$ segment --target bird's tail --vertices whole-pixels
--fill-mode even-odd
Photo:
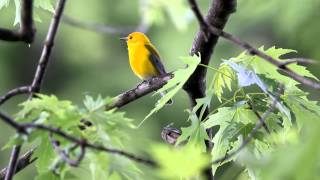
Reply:
[[[173,104],[173,100],[171,99],[165,103],[167,104],[165,105],[172,105]],[[161,92],[160,94],[162,97],[166,94],[166,90],[165,92]]]

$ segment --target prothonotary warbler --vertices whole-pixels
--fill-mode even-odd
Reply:
[[[140,79],[145,80],[147,80],[153,77],[161,75],[166,74],[165,68],[164,67],[161,61],[159,53],[146,35],[140,32],[133,32],[126,37],[121,38],[119,39],[126,40],[128,48],[129,61],[131,68],[135,75],[137,75]],[[173,100],[169,100],[166,104],[172,104]],[[165,94],[161,94],[162,96]]]

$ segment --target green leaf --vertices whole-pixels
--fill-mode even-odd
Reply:
[[[187,141],[188,145],[191,145],[199,149],[203,152],[207,151],[206,150],[205,140],[208,140],[209,138],[206,132],[206,130],[203,124],[198,118],[196,114],[193,112],[189,112],[189,119],[191,120],[191,124],[190,126],[185,128],[180,128],[182,129],[182,133],[180,137],[177,140],[176,144],[178,145],[183,142],[186,141]]]
[[[9,141],[2,147],[2,150],[8,149],[13,147],[15,145],[20,145],[24,142],[24,138],[23,136],[25,135],[16,134],[15,135],[10,137]]]
[[[235,79],[235,75],[232,69],[228,64],[224,63],[222,63],[219,67],[217,72],[215,73],[213,78],[212,83],[210,86],[210,89],[212,86],[213,92],[217,97],[220,102],[221,102],[221,98],[224,91],[223,90],[226,86],[229,91],[233,90],[230,88],[232,87],[231,84],[232,80]]]
[[[181,59],[184,63],[188,65],[188,67],[183,69],[179,69],[174,72],[173,71],[174,77],[165,84],[162,88],[158,90],[158,93],[167,91],[165,95],[158,101],[154,109],[151,110],[151,111],[144,119],[139,125],[140,126],[144,121],[163,107],[166,103],[167,102],[180,90],[191,75],[193,73],[200,62],[200,57],[195,56],[191,57],[192,56],[189,56],[185,57],[181,57]]]
[[[42,137],[39,147],[37,148],[33,154],[33,157],[37,157],[36,165],[37,171],[39,174],[44,173],[46,173],[51,170],[52,167],[54,162],[57,157],[57,155],[54,151],[53,147],[48,137]]]
[[[9,5],[10,0],[0,0],[0,10],[4,7],[8,7]]]
[[[208,120],[204,122],[204,128],[211,128],[219,125],[219,129],[213,139],[214,146],[211,153],[212,155],[212,159],[215,160],[224,157],[227,152],[232,150],[239,146],[241,139],[247,137],[256,124],[259,120],[258,118],[252,110],[246,108],[246,105],[239,103],[239,105],[234,107],[223,107],[218,109],[218,112],[210,116]],[[218,167],[237,158],[234,155],[234,157],[221,163],[212,165],[214,174]]]
[[[19,24],[21,21],[21,1],[19,0],[14,0],[15,8],[16,6],[15,12],[15,16],[14,25]]]
[[[52,171],[48,171],[43,173],[38,174],[35,178],[35,180],[61,180],[61,178],[57,175],[52,172]]]
[[[73,105],[70,101],[60,100],[55,96],[49,96],[41,94],[37,94],[38,98],[34,98],[30,100],[24,102],[19,106],[22,106],[22,110],[19,111],[17,115],[17,121],[24,122],[31,122],[35,121],[39,123],[44,123],[49,124],[60,127],[63,126],[66,130],[68,127],[72,127],[76,126],[79,122],[81,115],[77,107]]]
[[[93,97],[86,95],[85,97],[84,104],[86,108],[89,112],[93,112],[99,110],[99,109],[104,107],[105,103],[105,102],[100,95],[99,95],[95,101],[93,98]]]
[[[53,13],[54,11],[53,4],[52,6],[51,0],[35,0],[34,2],[34,6],[37,8],[41,8],[40,9],[46,10]]]
[[[320,146],[318,142],[320,134],[319,128],[320,126],[319,121],[310,122],[304,124],[302,133],[299,138],[298,142],[292,143],[286,143],[279,147],[273,152],[262,160],[264,163],[259,166],[255,166],[255,168],[262,168],[261,175],[262,179],[319,179],[319,174]]]
[[[142,172],[137,168],[135,164],[126,158],[118,156],[116,156],[104,153],[100,153],[91,151],[87,154],[89,160],[88,165],[90,169],[92,180],[109,179],[114,179],[112,178],[119,179],[137,180],[141,179],[141,176]]]
[[[74,105],[69,101],[59,99],[53,95],[49,95],[37,94],[37,98],[25,101],[19,106],[22,108],[17,115],[17,121],[22,122],[29,122],[46,125],[57,128],[66,133],[75,137],[84,138],[95,144],[104,145],[111,148],[116,148],[125,147],[123,141],[129,139],[127,131],[135,127],[132,122],[133,120],[125,117],[125,113],[119,112],[114,109],[107,111],[104,110],[105,104],[109,102],[111,98],[102,99],[100,95],[95,99],[86,95],[84,102],[84,109]],[[48,132],[32,128],[28,129],[29,136],[14,137],[7,143],[6,147],[25,142],[29,145],[39,144],[33,156],[37,158],[36,166],[38,173],[37,179],[42,179],[46,176],[54,178],[65,179],[72,177],[70,173],[71,169],[61,157],[54,149],[48,137]],[[94,156],[98,153],[96,151],[92,152],[87,150],[86,154],[93,160],[91,164],[85,164],[82,168],[88,169],[96,165],[97,172],[93,176],[99,179],[103,179],[109,176],[122,179],[140,179],[141,172],[132,161],[121,156],[108,155],[106,160],[102,156]],[[79,154],[79,147],[71,151],[71,147],[75,144],[59,136],[54,137],[60,144],[60,148],[64,149],[69,154],[70,158],[75,159],[77,154]],[[51,176],[50,173],[53,169],[60,176]],[[80,131],[79,126],[80,125],[85,128]],[[106,174],[101,171],[111,170]],[[101,161],[101,164],[97,163]]]
[[[176,179],[185,178],[189,178],[199,176],[202,170],[208,165],[209,165],[210,159],[208,156],[199,149],[192,146],[187,146],[176,148],[170,147],[166,145],[159,145],[161,144],[152,146],[152,155],[158,164],[159,164],[160,168],[159,172],[160,176],[166,179],[171,178]]]
[[[295,81],[295,85],[299,83],[297,82],[286,76],[285,76],[278,72],[277,67],[263,59],[257,56],[252,56],[245,53],[243,53],[238,56],[239,57],[233,58],[232,57],[232,61],[237,62],[239,62],[247,66],[252,67],[257,74],[262,74],[266,76],[267,78],[274,79],[283,84],[285,84],[291,81]],[[258,49],[262,51],[273,58],[281,61],[282,60],[280,57],[289,53],[297,52],[295,50],[278,48],[272,47],[266,50],[262,47]],[[305,76],[317,79],[316,77],[307,70],[306,71],[306,67],[297,64],[297,63],[293,63],[287,66],[288,68],[293,70],[303,76]]]
[[[314,121],[318,121],[320,116],[320,106],[317,105],[317,102],[309,101],[307,99],[304,95],[293,95],[287,94],[285,93],[283,97],[285,102],[294,114],[295,116],[295,120],[299,128],[301,128],[305,122],[309,121],[313,122]]]

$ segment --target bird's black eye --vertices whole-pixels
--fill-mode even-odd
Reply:
[[[131,36],[129,36],[130,41],[133,37]]]

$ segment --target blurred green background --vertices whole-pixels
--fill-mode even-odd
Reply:
[[[54,94],[60,98],[70,100],[81,107],[85,94],[91,95],[114,96],[135,86],[140,80],[134,76],[128,64],[127,51],[125,43],[118,40],[123,34],[99,33],[71,26],[63,21],[57,35],[48,70],[41,91],[46,94]],[[78,0],[76,1],[67,1],[65,14],[80,20],[101,23],[111,26],[134,26],[144,19],[150,26],[147,33],[160,52],[167,71],[173,71],[184,66],[179,60],[179,56],[187,56],[194,37],[198,29],[198,25],[187,5],[187,1],[181,0],[167,3],[163,0],[117,0],[98,0],[92,1]],[[293,56],[314,59],[320,59],[320,45],[318,36],[320,31],[320,0],[291,0],[285,1],[271,0],[267,1],[257,0],[239,0],[236,14],[232,15],[226,26],[225,30],[258,47],[263,46],[268,47],[273,46],[297,50],[298,54]],[[41,22],[36,22],[37,32],[35,42],[29,47],[24,43],[16,43],[0,41],[0,95],[13,88],[31,83],[42,48],[43,42],[52,16],[49,12],[37,9],[36,13],[41,18]],[[141,128],[131,132],[133,136],[129,143],[132,149],[144,150],[147,146],[147,140],[161,141],[160,135],[161,129],[172,121],[176,127],[186,126],[187,113],[183,110],[189,108],[189,100],[184,92],[180,92],[174,99],[175,103],[171,107],[166,107],[146,121]],[[127,116],[136,120],[137,124],[147,115],[159,97],[148,95],[120,109],[127,112]],[[218,64],[223,60],[237,55],[243,50],[232,44],[221,39],[218,44],[211,62],[212,67]],[[12,1],[9,6],[0,10],[0,26],[12,29],[17,28],[13,26],[15,15],[14,3]],[[27,96],[18,96],[1,106],[1,111],[13,114],[19,110],[17,104],[25,100]],[[0,146],[2,147],[14,132],[5,123],[0,123]],[[34,171],[31,165],[27,170],[19,174],[15,179],[32,179]],[[8,161],[10,150],[2,150],[0,154],[0,168],[5,167]],[[202,10],[206,12],[211,0],[199,0]],[[313,65],[308,69],[320,78],[319,65]],[[320,96],[306,88],[311,93],[310,98],[319,100]],[[212,78],[213,73],[209,72],[208,78]],[[213,103],[219,103],[216,99]],[[147,7],[144,3],[150,4]],[[177,3],[169,6],[170,3]]]

